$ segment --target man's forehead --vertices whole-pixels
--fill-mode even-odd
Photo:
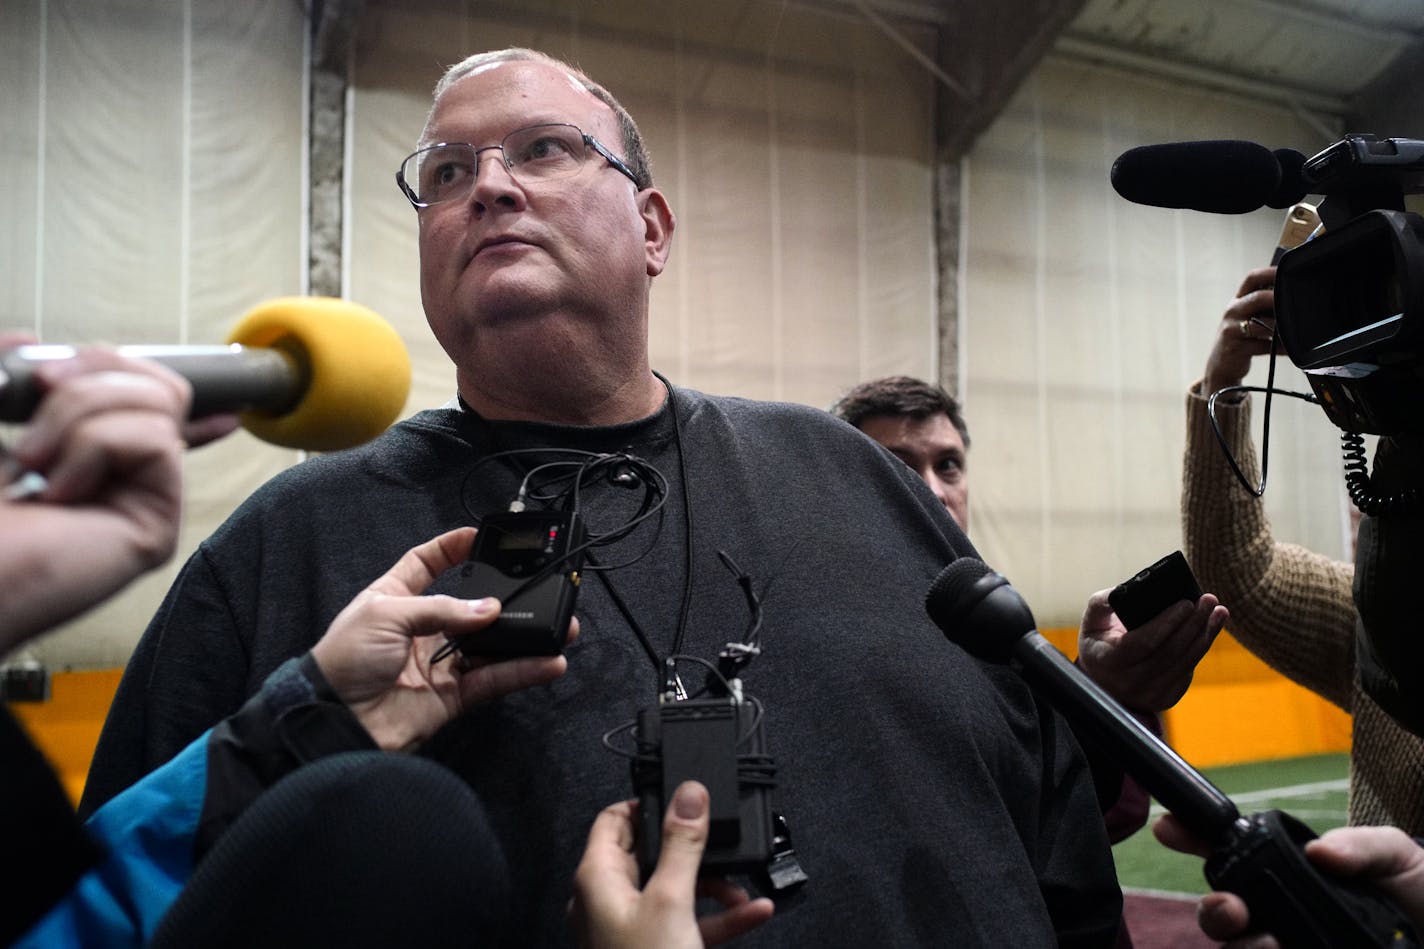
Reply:
[[[547,70],[560,76],[575,93],[587,93],[587,90],[579,79],[569,71],[561,68],[552,63],[534,59],[508,59],[488,62],[474,68],[455,85],[471,77],[482,76],[506,67],[529,67],[536,70]]]
[[[948,415],[939,412],[924,416],[905,414],[876,414],[868,417],[861,422],[862,429],[890,447],[903,447],[908,449],[912,445],[931,448],[936,451],[949,451],[964,453],[963,441]]]
[[[538,60],[501,60],[476,67],[445,90],[432,111],[432,117],[438,119],[452,110],[481,112],[502,110],[521,111],[531,115],[544,110],[577,110],[577,115],[567,117],[572,121],[593,116],[608,108],[582,84],[579,78],[564,68]]]
[[[577,76],[559,66],[538,60],[503,60],[478,66],[445,89],[433,105],[419,140],[421,146],[436,141],[495,141],[520,128],[543,123],[571,123],[605,141],[620,136],[617,120],[611,108],[584,86]]]

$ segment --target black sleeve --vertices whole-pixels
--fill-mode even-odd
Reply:
[[[1066,721],[1044,703],[1039,712],[1044,744],[1043,770],[1041,777],[1040,834],[1033,847],[1039,884],[1057,935],[1059,949],[1084,949],[1114,945],[1122,914],[1122,894],[1117,885],[1103,822],[1083,822],[1084,805],[1096,792],[1088,775],[1086,762]]]
[[[1424,446],[1416,439],[1380,438],[1369,492],[1378,497],[1415,497],[1413,502],[1363,518],[1358,530],[1354,595],[1358,615],[1357,634],[1357,662],[1364,691],[1401,725],[1418,735],[1424,735],[1424,639],[1418,630],[1418,556],[1424,544]]]
[[[261,689],[238,712],[214,728],[207,747],[207,789],[195,844],[195,860],[200,858],[253,801],[284,776],[319,758],[345,751],[378,749],[375,743],[352,712],[336,696],[310,653],[286,662],[271,674]]]
[[[102,851],[83,829],[61,784],[38,748],[34,746],[6,708],[0,707],[0,753],[4,768],[4,779],[0,781],[0,837],[16,862],[6,887],[5,912],[0,914],[0,945],[8,945],[29,929],[102,857]]]

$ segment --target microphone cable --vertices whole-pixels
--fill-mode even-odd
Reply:
[[[622,524],[601,533],[589,531],[587,539],[535,571],[503,598],[504,606],[581,555],[588,559],[584,569],[591,572],[621,568],[637,562],[650,552],[661,530],[661,516],[667,497],[667,480],[657,468],[642,458],[625,452],[602,453],[560,448],[506,449],[487,455],[473,465],[462,480],[460,492],[462,505],[477,527],[483,518],[470,508],[467,489],[471,478],[484,466],[495,461],[532,455],[563,456],[526,469],[508,510],[516,512],[525,510],[526,499],[541,502],[547,507],[582,516],[582,491],[585,486],[600,480],[630,488],[643,485],[644,493],[638,510]],[[640,525],[656,515],[660,519],[646,548],[622,564],[600,566],[593,561],[593,549],[613,543],[629,535]],[[429,660],[432,665],[452,655],[459,647],[459,640],[450,640],[439,648]]]
[[[1269,457],[1270,423],[1273,396],[1280,395],[1319,405],[1321,400],[1313,394],[1275,388],[1274,381],[1277,352],[1278,333],[1273,333],[1272,346],[1268,362],[1268,379],[1265,387],[1243,385],[1226,387],[1212,393],[1207,400],[1207,410],[1213,433],[1238,482],[1254,497],[1263,497],[1267,480]],[[1411,487],[1394,494],[1376,494],[1372,489],[1364,439],[1358,432],[1341,431],[1340,435],[1344,480],[1350,500],[1362,514],[1374,516],[1385,514],[1407,515],[1418,511],[1424,498],[1419,488]],[[1260,392],[1266,395],[1263,411],[1263,421],[1260,481],[1253,487],[1243,471],[1228,442],[1216,413],[1216,405],[1219,397],[1248,392]]]
[[[1368,469],[1364,440],[1358,433],[1341,432],[1341,440],[1346,486],[1351,500],[1362,514],[1374,516],[1383,514],[1402,515],[1414,514],[1420,507],[1421,497],[1419,487],[1411,486],[1397,494],[1377,495],[1371,489],[1371,476]]]
[[[1278,328],[1273,328],[1268,364],[1267,382],[1265,387],[1240,385],[1225,387],[1210,394],[1207,401],[1207,411],[1212,430],[1224,455],[1239,483],[1254,497],[1263,497],[1267,479],[1269,456],[1270,424],[1273,396],[1277,394],[1299,399],[1318,405],[1320,401],[1313,394],[1275,388],[1274,383],[1279,340]],[[1263,412],[1263,424],[1260,479],[1258,485],[1252,486],[1231,449],[1216,414],[1216,405],[1220,396],[1247,392],[1263,392],[1266,396]]]

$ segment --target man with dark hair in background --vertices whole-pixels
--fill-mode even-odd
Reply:
[[[961,529],[968,531],[968,499],[967,454],[970,444],[970,436],[958,401],[944,389],[907,376],[891,376],[863,383],[850,390],[832,409],[832,413],[862,431],[887,448],[920,476],[942,502]]]

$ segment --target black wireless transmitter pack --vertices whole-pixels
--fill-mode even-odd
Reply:
[[[698,780],[709,790],[711,819],[708,843],[701,862],[702,874],[717,875],[765,870],[773,855],[773,822],[769,773],[759,780],[745,773],[759,767],[770,772],[760,706],[749,700],[726,697],[665,702],[639,711],[637,735],[639,754],[633,763],[633,782],[640,801],[636,838],[638,859],[644,879],[651,873],[661,850],[661,829],[666,806],[679,784],[688,780]]]
[[[451,595],[465,598],[496,597],[502,601],[502,613],[491,626],[453,641],[461,653],[467,656],[492,656],[555,655],[562,652],[576,600],[586,532],[578,513],[553,510],[496,512],[483,516],[470,557],[461,567]]]

